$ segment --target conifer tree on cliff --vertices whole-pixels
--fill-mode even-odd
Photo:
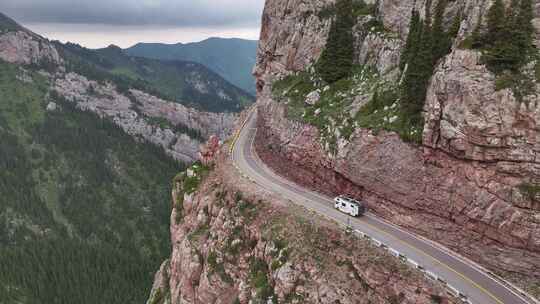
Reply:
[[[506,26],[507,26],[505,12],[505,8],[502,0],[495,0],[488,12],[487,19],[487,32],[485,36],[485,43],[490,44],[495,42],[504,34]]]
[[[405,68],[406,64],[410,62],[412,55],[416,53],[415,47],[416,49],[420,40],[421,30],[421,26],[422,26],[420,18],[418,11],[413,10],[409,27],[409,33],[407,37],[406,43],[401,55],[400,62],[400,69],[402,70]]]
[[[353,41],[352,28],[354,25],[354,19],[352,13],[353,9],[352,0],[338,0],[335,6],[337,14],[331,26],[326,47],[322,54],[316,67],[318,72],[322,79],[328,83],[333,83],[339,80],[350,76],[353,63]]]
[[[533,18],[534,20],[533,5],[532,0],[521,0],[519,9],[516,15],[516,25],[517,30],[516,37],[516,44],[520,54],[522,54],[521,58],[525,60],[527,56],[522,55],[531,55],[531,51],[533,50],[533,38],[535,31],[534,25],[532,23]],[[526,62],[520,62],[525,64]]]
[[[505,70],[517,71],[523,54],[520,54],[519,42],[522,31],[522,25],[518,24],[520,18],[515,13],[515,6],[517,6],[517,1],[512,1],[507,15],[505,12],[505,8],[502,0],[495,0],[488,13],[487,31],[484,37],[484,43],[487,47],[485,52],[483,58],[488,67],[495,73],[499,73]]]

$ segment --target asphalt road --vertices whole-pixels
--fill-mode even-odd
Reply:
[[[459,258],[456,254],[382,220],[371,214],[358,218],[353,218],[340,212],[333,208],[333,199],[304,188],[289,181],[276,174],[259,159],[254,150],[253,143],[256,132],[256,112],[253,111],[234,141],[231,149],[233,161],[240,173],[254,182],[260,187],[283,198],[344,225],[348,225],[361,237],[365,234],[376,244],[382,243],[384,248],[393,248],[392,253],[415,268],[418,264],[426,276],[444,283],[448,286],[448,291],[461,296],[470,303],[479,304],[524,304],[529,303],[521,296],[487,274],[473,264]]]

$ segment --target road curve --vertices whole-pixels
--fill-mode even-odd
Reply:
[[[244,125],[235,138],[232,145],[231,152],[233,163],[240,172],[265,190],[281,196],[283,198],[344,225],[349,225],[358,235],[363,233],[374,239],[376,244],[381,243],[395,250],[401,254],[401,258],[407,257],[411,265],[419,264],[428,277],[435,277],[448,285],[450,290],[459,291],[469,303],[478,304],[528,304],[525,299],[475,266],[461,259],[451,252],[418,237],[384,221],[370,214],[360,218],[352,218],[333,209],[333,199],[299,186],[277,175],[260,160],[254,151],[253,144],[256,132],[256,111],[252,111]]]

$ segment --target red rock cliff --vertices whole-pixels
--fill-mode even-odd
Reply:
[[[329,0],[306,1],[300,0],[270,0],[266,3],[256,71],[258,87],[259,127],[257,148],[261,157],[283,175],[319,191],[332,194],[347,192],[366,201],[375,213],[446,246],[537,293],[540,279],[540,210],[538,198],[525,195],[519,186],[540,182],[540,105],[538,83],[534,94],[525,97],[527,102],[518,103],[510,89],[496,91],[494,77],[481,62],[479,51],[458,49],[457,45],[470,34],[480,13],[484,15],[491,1],[470,0],[452,1],[446,9],[447,20],[459,10],[465,15],[451,53],[440,61],[430,83],[425,109],[425,125],[422,145],[404,143],[396,133],[383,131],[378,133],[356,127],[349,139],[338,138],[335,153],[330,153],[321,138],[320,132],[316,127],[290,119],[287,104],[275,100],[272,93],[272,83],[284,75],[307,69],[318,57],[324,47],[330,23],[316,14],[333,2]],[[406,34],[411,10],[414,4],[423,12],[424,1],[402,0],[380,0],[377,13],[390,35],[367,34],[355,27],[356,63],[373,66],[390,81],[399,81],[399,72],[395,72]]]

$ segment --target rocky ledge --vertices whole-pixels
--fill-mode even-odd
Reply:
[[[156,275],[153,289],[148,304],[211,303],[391,303],[457,303],[455,299],[448,298],[441,286],[428,280],[419,272],[407,266],[381,249],[338,228],[332,223],[307,213],[303,210],[262,192],[254,185],[239,176],[228,159],[224,148],[211,172],[197,166],[178,176],[174,183],[171,225],[172,254]],[[194,180],[199,184],[194,189]]]
[[[538,88],[519,103],[510,89],[497,90],[493,76],[481,63],[478,51],[458,48],[459,43],[472,32],[479,16],[486,13],[490,2],[472,0],[450,1],[446,12],[448,21],[459,10],[464,16],[458,36],[451,53],[439,63],[429,86],[424,115],[426,121],[422,145],[404,143],[396,133],[384,131],[377,132],[356,127],[349,138],[337,138],[335,151],[329,151],[321,139],[320,130],[314,126],[290,119],[287,102],[273,100],[272,83],[286,75],[309,69],[320,55],[328,33],[328,23],[317,15],[334,1],[269,0],[266,5],[257,68],[259,120],[256,147],[261,158],[279,173],[305,186],[331,195],[347,193],[366,201],[373,212],[395,223],[438,242],[466,256],[539,295],[540,277],[540,198],[527,192],[526,187],[540,183],[540,125]],[[424,12],[425,1],[401,0],[383,0],[377,2],[377,12],[385,30],[362,32],[360,25],[354,28],[356,63],[371,65],[389,81],[400,81],[393,72],[399,63],[399,54],[406,38],[411,8]],[[358,25],[366,21],[361,16]]]

